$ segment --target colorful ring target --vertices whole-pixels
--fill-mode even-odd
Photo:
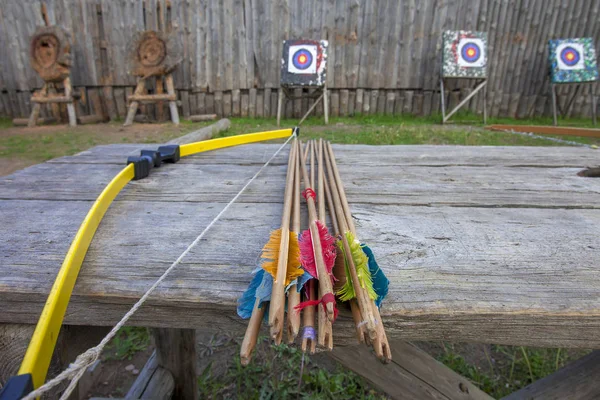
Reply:
[[[471,42],[466,42],[462,47],[461,55],[464,61],[471,63],[476,63],[480,59],[481,55],[481,50],[478,44]]]
[[[313,61],[313,57],[311,53],[306,49],[300,49],[294,53],[292,60],[295,67],[299,70],[306,70],[312,65]]]
[[[567,66],[572,67],[578,64],[582,56],[578,50],[571,46],[565,46],[560,53],[560,57],[563,63]]]

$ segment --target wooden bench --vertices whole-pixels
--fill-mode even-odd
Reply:
[[[334,145],[334,149],[361,239],[370,245],[392,284],[381,313],[390,339],[471,341],[517,345],[600,348],[600,279],[598,259],[600,228],[600,180],[575,176],[582,167],[598,164],[598,152],[590,149],[565,147],[499,147]],[[155,170],[149,178],[130,183],[116,199],[100,226],[83,265],[65,320],[66,325],[112,326],[179,255],[280,145],[258,144],[201,154]],[[0,179],[0,255],[0,323],[35,324],[72,238],[87,211],[106,183],[123,167],[127,156],[157,145],[122,144],[96,147],[81,153],[34,166]],[[235,315],[235,302],[249,282],[251,271],[257,266],[262,246],[279,222],[287,151],[282,152],[183,261],[132,320],[132,324],[157,328],[207,329],[242,333],[246,323]],[[343,312],[333,328],[336,346],[356,343],[349,313]]]

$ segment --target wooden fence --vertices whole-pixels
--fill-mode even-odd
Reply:
[[[587,0],[197,0],[105,0],[0,0],[0,115],[25,117],[29,114],[31,92],[43,84],[29,65],[28,54],[29,39],[37,26],[43,24],[41,2],[45,3],[50,22],[69,30],[74,41],[72,83],[84,95],[78,106],[78,115],[104,113],[112,118],[125,117],[126,98],[135,85],[135,78],[127,73],[126,43],[135,31],[157,28],[158,12],[164,12],[169,28],[177,32],[183,50],[183,61],[174,74],[180,107],[184,117],[197,113],[215,113],[226,116],[274,116],[279,75],[282,39],[300,37],[330,40],[328,80],[332,116],[357,113],[426,114],[439,111],[440,95],[438,87],[442,31],[459,29],[488,31],[489,37],[489,79],[488,100],[490,115],[522,117],[549,114],[550,108],[547,69],[547,41],[552,38],[590,36],[600,44],[600,2]],[[448,98],[450,105],[455,104],[473,88],[471,81],[461,80],[452,85]],[[571,115],[590,115],[590,96],[578,96]],[[299,116],[311,103],[298,99],[286,109],[287,116]],[[471,111],[481,112],[481,98],[477,94],[469,105]],[[572,88],[562,87],[560,94],[572,93]],[[153,113],[153,106],[146,106],[145,112]]]

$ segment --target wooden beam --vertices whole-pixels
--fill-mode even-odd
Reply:
[[[597,350],[580,359],[570,363],[558,371],[527,386],[503,398],[503,400],[560,400],[564,399],[577,400],[595,399],[600,398],[600,351]]]
[[[72,103],[74,99],[73,98],[72,96],[66,97],[68,96],[59,95],[55,95],[57,96],[39,97],[32,96],[31,101],[31,102],[38,103]]]
[[[133,385],[132,385],[125,398],[130,399],[146,399],[167,400],[172,398],[175,384],[172,374],[167,370],[159,365],[156,351],[154,351],[146,363]]]
[[[156,356],[158,365],[171,373],[174,380],[173,398],[180,399],[198,399],[196,367],[196,335],[194,329],[185,329],[157,328],[152,330],[156,351]]]
[[[155,94],[137,95],[133,95],[128,97],[128,101],[150,102],[169,101],[177,101],[176,95],[168,94]]]
[[[443,119],[443,123],[447,122],[451,117],[454,114],[476,94],[483,88],[486,87],[487,83],[487,79],[486,79],[474,88],[472,92],[468,95],[446,115]]]
[[[331,357],[367,380],[378,389],[385,392],[393,399],[452,399],[465,399],[491,400],[492,398],[478,388],[467,379],[456,373],[421,350],[411,344],[393,339],[390,343],[392,354],[392,362],[388,364],[383,364],[373,357],[369,348],[363,345],[342,348],[336,347],[329,353]]]
[[[174,139],[168,142],[170,144],[186,144],[211,139],[215,135],[221,132],[227,131],[231,125],[231,120],[224,118],[215,123],[208,126],[204,127],[180,137]]]
[[[559,135],[572,136],[587,137],[600,138],[600,129],[566,127],[550,126],[526,125],[506,125],[496,124],[485,127],[486,129],[496,131],[511,131],[529,133],[549,135]]]
[[[201,114],[199,115],[192,115],[188,118],[193,122],[196,122],[211,121],[216,119],[218,115],[214,114]]]
[[[43,124],[54,123],[58,121],[53,117],[48,117],[46,118],[37,118],[35,122],[37,122],[32,126],[36,126],[38,124]],[[14,126],[28,126],[30,119],[26,118],[16,118],[12,120],[12,122]]]

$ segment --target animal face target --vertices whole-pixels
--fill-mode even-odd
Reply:
[[[291,86],[295,85],[312,86],[321,86],[325,85],[326,71],[327,53],[328,41],[300,40],[289,40],[283,42],[283,51],[281,73],[281,84]]]
[[[593,81],[598,80],[598,72],[594,46],[591,38],[580,38],[576,39],[561,39],[549,41],[549,59],[551,79],[553,83],[573,83]]]
[[[443,52],[442,77],[473,78],[484,78],[486,75],[487,53],[487,34],[483,32],[459,31],[445,31],[443,37]]]

